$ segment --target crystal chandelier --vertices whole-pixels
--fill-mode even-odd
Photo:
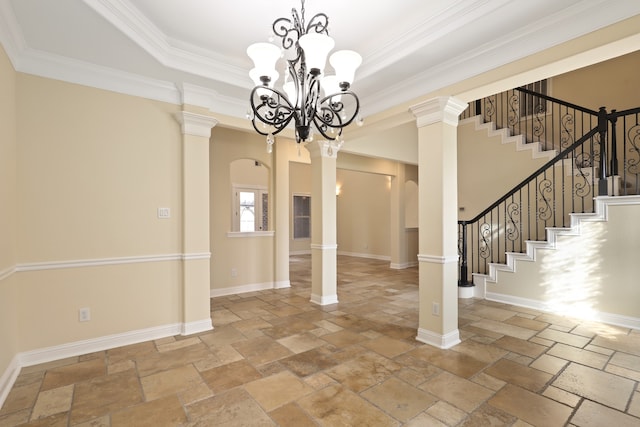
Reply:
[[[254,61],[254,67],[249,74],[255,84],[250,96],[251,111],[247,114],[258,134],[267,136],[268,151],[271,152],[274,136],[283,130],[293,120],[295,127],[295,135],[297,143],[313,140],[314,127],[325,139],[341,141],[342,129],[355,120],[361,125],[362,120],[357,118],[360,106],[358,97],[350,89],[357,68],[362,62],[361,55],[348,49],[332,53],[329,61],[335,72],[333,76],[325,73],[326,58],[336,43],[328,34],[328,16],[322,12],[317,14],[305,23],[305,1],[301,0],[301,14],[294,8],[291,13],[291,18],[280,18],[273,22],[273,33],[281,39],[281,48],[271,43],[255,43],[248,47],[247,54]],[[282,90],[273,88],[280,75],[276,69],[276,64],[282,56],[286,62]]]

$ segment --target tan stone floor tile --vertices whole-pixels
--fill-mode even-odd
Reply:
[[[530,367],[546,372],[552,375],[555,375],[563,369],[569,362],[566,360],[544,354],[530,364]]]
[[[403,422],[407,421],[426,409],[437,401],[435,397],[404,382],[394,377],[392,377],[381,383],[359,394],[396,419]]]
[[[69,411],[71,406],[74,388],[73,384],[44,391],[39,394],[33,409],[31,417],[31,420],[34,420],[47,417],[52,415]]]
[[[627,427],[637,427],[640,423],[640,419],[588,400],[584,400],[571,420],[573,424],[580,427],[587,426],[604,426]]]
[[[480,302],[475,304],[474,304],[467,308],[468,312],[476,316],[486,319],[494,320],[499,321],[504,321],[514,316],[516,313],[512,311],[501,308],[488,306],[483,304]]]
[[[111,427],[111,417],[107,415],[86,422],[73,425],[73,427]]]
[[[548,350],[546,354],[581,364],[598,369],[602,369],[608,361],[609,357],[601,354],[581,349],[564,344],[558,343]]]
[[[609,363],[618,366],[632,370],[639,371],[640,374],[640,356],[637,356],[620,352],[616,352],[610,360]]]
[[[524,366],[529,366],[534,360],[533,358],[510,352],[506,355],[505,355],[504,359],[512,361]]]
[[[209,346],[214,347],[224,345],[228,345],[248,339],[245,335],[231,325],[215,325],[215,329],[208,333],[200,336],[200,340]]]
[[[472,341],[465,341],[451,348],[452,351],[454,351],[465,354],[483,362],[492,363],[505,356],[508,352],[502,349],[492,345],[488,345]]]
[[[207,345],[202,343],[161,353],[156,353],[146,357],[137,359],[136,362],[138,374],[142,377],[150,375],[159,372],[178,367],[210,358],[212,353]]]
[[[114,374],[116,373],[134,369],[136,368],[136,363],[132,360],[124,360],[122,361],[111,364],[111,362],[107,367],[107,374]]]
[[[214,393],[218,394],[230,389],[263,377],[249,362],[242,360],[201,372],[199,373]]]
[[[418,386],[423,383],[429,379],[442,372],[441,368],[434,367],[436,366],[426,364],[425,366],[412,368],[404,367],[399,371],[395,373],[395,376],[410,384],[414,386]],[[403,364],[400,362],[401,366]]]
[[[334,333],[323,335],[321,338],[327,342],[337,347],[345,347],[362,342],[368,340],[360,334],[353,331],[347,330],[343,330]]]
[[[511,325],[491,320],[486,320],[485,319],[472,323],[471,326],[481,329],[484,329],[498,334],[512,336],[518,338],[527,340],[528,339],[535,335],[537,331],[525,328],[519,326]]]
[[[3,415],[25,409],[30,409],[36,401],[41,385],[39,382],[12,388],[8,394],[3,405],[0,409],[0,415]]]
[[[268,412],[283,405],[305,396],[313,392],[313,388],[302,381],[292,373],[284,370],[283,372],[245,384],[244,387],[251,396]]]
[[[571,408],[562,404],[519,387],[509,384],[496,393],[487,403],[492,406],[536,426],[563,426],[569,418],[572,412]]]
[[[119,373],[95,378],[89,381],[82,382],[75,385],[75,389],[71,412],[71,425],[84,422],[139,403],[143,401],[139,380],[134,371],[126,371]]]
[[[509,336],[505,336],[496,340],[495,340],[493,344],[508,351],[517,353],[526,356],[534,358],[538,357],[547,350],[547,347],[525,340]]]
[[[447,372],[444,372],[421,385],[419,388],[460,409],[466,412],[471,412],[481,405],[485,401],[493,395],[493,391],[470,381]]]
[[[640,391],[636,391],[633,396],[628,411],[628,413],[635,416],[640,418]]]
[[[545,372],[519,364],[510,360],[502,359],[484,371],[487,374],[507,382],[527,389],[536,392],[540,391],[552,378],[553,376]]]
[[[414,348],[414,346],[405,342],[385,336],[382,336],[363,343],[361,345],[382,355],[388,358],[393,358]]]
[[[535,343],[548,347],[550,347],[555,344],[555,342],[551,340],[545,339],[538,337],[533,337],[527,341],[534,343]]]
[[[580,401],[581,397],[558,388],[552,386],[548,386],[542,394],[547,397],[571,407],[575,407]]]
[[[457,425],[464,419],[469,415],[467,413],[443,401],[438,401],[428,408],[425,412],[426,413],[449,426],[453,426]]]
[[[0,427],[12,427],[23,424],[28,422],[31,412],[31,408],[9,413],[6,415],[0,415]]]
[[[187,339],[179,340],[173,342],[160,344],[155,344],[159,352],[166,352],[191,346],[199,344],[203,342],[197,337],[192,337]]]
[[[337,332],[343,329],[342,327],[333,323],[329,320],[324,319],[326,320],[322,320],[314,322],[315,325],[331,332]]]
[[[521,327],[532,330],[539,331],[543,330],[550,325],[548,323],[523,317],[518,315],[519,316],[514,316],[506,320],[505,319],[505,323],[512,325]]]
[[[640,372],[638,371],[625,368],[616,365],[610,364],[605,368],[605,371],[613,374],[640,382]]]
[[[262,332],[275,340],[285,338],[297,334],[308,332],[318,327],[314,322],[311,322],[303,319],[284,317],[286,318],[280,318],[272,321],[273,327],[261,329]]]
[[[299,400],[298,405],[317,420],[320,425],[327,426],[358,426],[377,427],[398,426],[401,424],[350,390],[338,385],[331,385]]]
[[[425,426],[434,427],[447,427],[447,424],[442,423],[442,422],[425,412],[423,412],[414,418],[404,425],[406,427],[427,427]]]
[[[575,319],[565,317],[550,313],[544,313],[535,318],[536,320],[554,325],[567,327],[569,328],[573,328],[578,325],[579,322]]]
[[[595,346],[591,344],[588,345],[583,348],[587,350],[601,354],[608,356],[612,355],[615,351],[611,349],[608,349],[603,347]]]
[[[578,364],[571,363],[558,377],[553,383],[554,386],[569,392],[598,402],[619,410],[624,410],[634,389],[635,385],[634,381]]]
[[[395,362],[373,352],[367,352],[353,359],[336,366],[327,371],[325,373],[346,387],[356,392],[360,392],[370,387],[383,381],[395,372],[399,371],[403,367]]]
[[[293,403],[290,403],[279,408],[269,413],[272,419],[276,421],[280,427],[316,427],[317,425],[300,407]]]
[[[215,327],[219,325],[225,325],[242,320],[241,318],[231,311],[226,309],[216,310],[211,312],[211,316],[212,322]]]
[[[334,379],[323,373],[316,373],[305,378],[304,381],[309,385],[315,389],[318,390],[327,386],[331,384],[336,384],[336,381]]]
[[[450,372],[461,377],[468,378],[474,375],[486,367],[488,364],[468,355],[450,350],[443,350],[430,346],[426,345],[417,348],[407,353],[407,355],[420,359],[442,369]]]
[[[160,399],[130,407],[113,413],[111,420],[113,426],[124,425],[129,425],[139,427],[171,427],[179,425],[187,421],[187,418],[181,404],[176,396],[168,396]]]
[[[491,338],[494,340],[498,339],[504,336],[504,334],[495,332],[485,329],[476,327],[469,323],[459,329],[462,331],[472,334],[486,337]],[[475,322],[481,320],[480,318],[479,319],[475,319],[471,322]]]
[[[330,368],[338,364],[339,362],[335,360],[334,353],[323,347],[324,348],[316,348],[309,351],[297,354],[280,360],[280,363],[288,369],[300,377],[304,377]]]
[[[191,388],[178,392],[177,395],[180,401],[185,405],[189,405],[201,400],[208,398],[213,396],[213,392],[208,386],[207,384],[202,381]]]
[[[27,373],[23,372],[26,368],[23,368],[20,373],[16,379],[15,384],[14,382],[13,387],[20,387],[36,383],[41,384],[45,374],[45,371],[39,371]]]
[[[309,333],[303,333],[294,335],[277,340],[277,342],[290,350],[291,352],[296,354],[308,351],[309,350],[326,345],[326,341],[324,341]]]
[[[21,425],[21,427],[67,427],[69,422],[69,418],[68,413],[60,413],[48,417],[35,420],[29,422]]]
[[[97,359],[90,360],[47,370],[45,374],[41,389],[42,391],[56,388],[82,381],[84,381],[106,375],[106,365],[104,360]]]
[[[268,337],[259,337],[253,339],[232,344],[232,346],[250,362],[255,365],[260,365],[272,362],[283,358],[293,354],[290,350]]]
[[[78,357],[70,357],[40,364],[25,367],[21,369],[20,374],[21,375],[29,374],[37,372],[41,372],[56,368],[73,364],[78,363],[79,359]]]
[[[590,341],[590,339],[581,336],[555,330],[551,329],[547,329],[542,331],[537,334],[537,337],[561,343],[581,348],[587,345]]]
[[[472,413],[464,422],[460,424],[460,427],[492,426],[506,426],[516,421],[516,417],[505,412],[488,404],[484,404]]]
[[[243,359],[242,355],[235,350],[231,345],[220,345],[218,346],[210,347],[210,355],[203,359],[194,362],[194,365],[198,371],[203,371],[234,362],[239,361]]]
[[[197,370],[191,365],[187,365],[154,374],[141,378],[141,382],[146,401],[155,400],[173,394],[187,390],[194,387],[203,382]]]
[[[472,377],[470,380],[477,384],[492,390],[496,391],[502,388],[506,383],[506,382],[491,376],[481,371],[480,373]]]
[[[275,422],[267,415],[256,401],[242,388],[236,388],[229,391],[195,403],[186,407],[188,413],[189,419],[194,422],[193,426],[203,427],[210,426],[249,426],[253,427],[274,426]]]

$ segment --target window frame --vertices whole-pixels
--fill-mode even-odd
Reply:
[[[311,239],[311,195],[308,193],[292,193],[291,231],[291,235],[293,240],[307,240]],[[296,208],[296,198],[304,198],[308,199],[308,215],[297,215]],[[297,231],[296,222],[297,219],[304,219],[305,217],[307,220],[307,225],[308,235],[302,236],[296,236],[296,229]]]

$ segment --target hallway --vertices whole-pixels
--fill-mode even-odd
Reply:
[[[24,368],[0,412],[0,426],[296,426],[561,426],[640,425],[640,331],[578,321],[533,310],[478,300],[460,300],[459,324],[462,343],[446,351],[416,342],[418,307],[417,269],[390,270],[387,261],[338,256],[338,304],[322,307],[310,303],[310,256],[293,256],[290,261],[292,287],[211,299],[211,311],[215,330],[193,336],[176,336]]]

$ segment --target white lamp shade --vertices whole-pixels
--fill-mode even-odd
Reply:
[[[352,84],[354,80],[356,70],[362,62],[362,57],[356,52],[349,50],[341,50],[332,54],[330,58],[330,62],[335,71],[339,83],[345,82]]]
[[[275,69],[275,65],[281,54],[280,48],[270,43],[254,43],[247,48],[247,54],[253,61],[255,66],[254,70],[257,70],[258,76],[271,76]]]
[[[306,64],[308,70],[315,68],[323,72],[326,62],[327,55],[333,48],[335,44],[334,40],[326,34],[314,33],[309,33],[301,36],[298,42],[300,46],[304,51]]]

